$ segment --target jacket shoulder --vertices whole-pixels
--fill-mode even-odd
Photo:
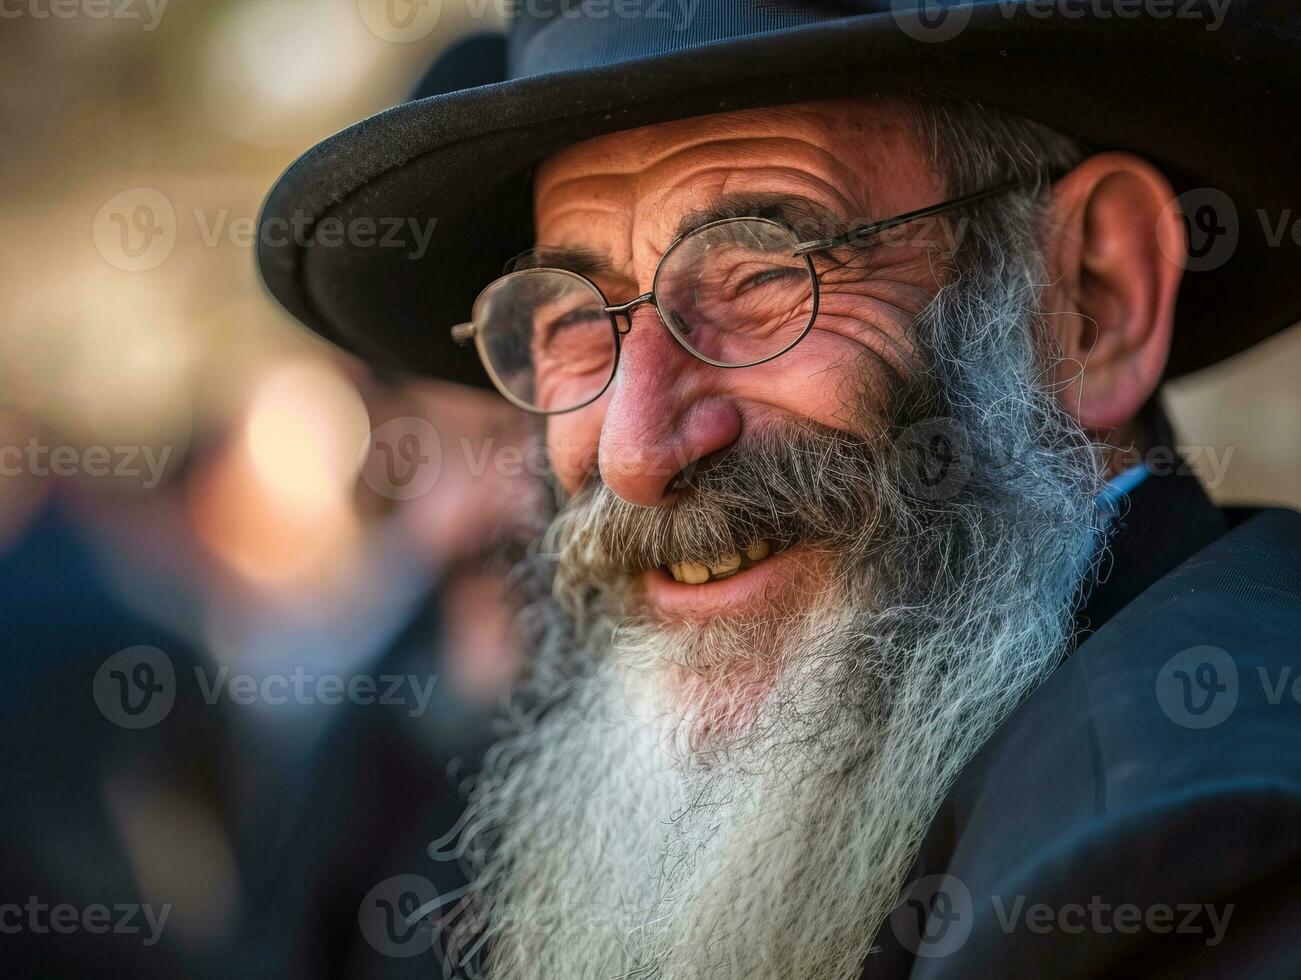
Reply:
[[[1264,938],[1301,909],[1301,833],[1301,644],[1301,513],[1272,509],[1253,516],[1159,580],[1091,637],[1007,721],[958,779],[919,858],[922,875],[942,873],[970,897],[973,927],[960,956],[917,960],[913,976],[952,975],[987,957],[1024,963],[1052,975],[1086,976],[1158,963],[1160,974],[1198,962],[1191,975],[1218,975],[1226,965],[1261,967],[1276,947]],[[1216,935],[1217,955],[1207,957],[1213,922],[1203,919],[1196,937],[1144,927],[1143,911],[1186,906],[1212,910],[1221,926],[1227,905],[1239,909],[1234,943]],[[1073,931],[1050,917],[1093,901],[1113,910],[1124,904],[1139,910],[1139,928],[1123,931],[1113,922]],[[1031,906],[1050,919],[1043,930],[1017,917]]]
[[[1088,783],[1098,813],[1141,804],[1160,794],[1187,793],[1221,784],[1284,783],[1301,786],[1301,651],[1301,513],[1281,509],[1263,511],[1239,525],[1152,585],[1079,649],[1007,724],[1008,741],[1051,741],[1049,727],[1089,748],[1087,753],[1072,752],[1066,767],[1076,779]]]

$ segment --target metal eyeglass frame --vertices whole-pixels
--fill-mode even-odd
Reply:
[[[621,304],[611,304],[599,286],[586,276],[569,270],[550,268],[521,270],[496,279],[482,290],[474,303],[471,321],[453,326],[450,331],[454,341],[462,346],[474,339],[481,362],[499,392],[513,404],[530,413],[547,416],[575,411],[593,403],[605,393],[616,375],[621,352],[621,338],[632,329],[632,311],[648,302],[654,307],[661,324],[679,346],[694,358],[715,367],[732,369],[755,366],[772,360],[788,352],[806,337],[816,320],[819,302],[819,280],[811,256],[838,247],[855,244],[904,224],[945,212],[1007,192],[1041,179],[1051,182],[1051,176],[1042,173],[857,227],[837,236],[797,244],[792,254],[805,259],[812,284],[812,309],[808,322],[798,336],[776,353],[745,364],[730,364],[717,361],[693,350],[666,321],[656,299],[656,286],[665,261],[683,241],[707,229],[735,222],[764,222],[789,231],[785,225],[772,219],[753,217],[725,218],[705,224],[675,238],[660,256],[653,278],[651,290]],[[609,377],[598,391],[582,403],[564,409],[546,410],[530,405],[514,395],[499,377],[485,350],[483,337],[474,320],[474,315],[490,290],[504,279],[541,273],[562,274],[581,280],[602,299],[614,333],[615,353]],[[623,316],[627,325],[622,330],[616,320]]]

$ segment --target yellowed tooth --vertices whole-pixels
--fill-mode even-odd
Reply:
[[[761,539],[747,546],[745,554],[748,560],[755,562],[759,561],[765,558],[770,554],[771,548],[769,542],[765,539]]]
[[[734,554],[721,559],[716,563],[708,567],[711,573],[715,576],[723,576],[734,572],[739,569],[742,560],[740,554]]]
[[[683,582],[683,579],[680,567],[676,562],[668,565],[669,572],[675,580],[679,582]]]
[[[706,566],[692,562],[684,562],[679,565],[682,576],[682,581],[688,584],[702,584],[709,580],[710,575],[709,570]]]

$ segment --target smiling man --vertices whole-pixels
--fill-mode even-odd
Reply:
[[[1142,461],[1172,442],[1155,397],[1164,378],[1209,363],[1293,322],[1301,304],[1281,278],[1287,260],[1244,234],[1232,258],[1198,280],[1176,188],[1219,179],[1247,204],[1299,189],[1265,153],[1293,117],[1259,133],[1211,96],[1200,120],[1163,106],[1150,89],[1220,70],[1267,103],[1283,91],[1253,21],[1243,18],[1232,65],[1211,54],[1188,24],[1154,16],[1136,32],[1103,18],[1050,20],[1027,34],[997,5],[964,10],[964,29],[933,46],[934,19],[833,5],[730,3],[711,10],[683,37],[642,18],[598,17],[580,5],[521,16],[509,44],[479,37],[451,49],[425,81],[425,97],[337,137],[291,169],[268,204],[267,217],[296,207],[346,220],[391,209],[440,218],[442,242],[420,268],[379,251],[262,250],[263,271],[276,295],[311,326],[364,355],[495,388],[540,421],[557,504],[533,564],[535,648],[507,738],[476,785],[460,848],[477,873],[468,897],[442,916],[445,968],[511,978],[962,976],[993,961],[999,974],[1289,971],[1296,957],[1276,939],[1295,924],[1296,903],[1261,894],[1260,881],[1292,881],[1300,850],[1297,711],[1242,678],[1288,664],[1298,621],[1300,520],[1286,511],[1223,515],[1189,476],[1154,474]],[[1193,149],[1209,118],[1224,131],[1218,171]],[[1081,109],[1075,88],[1082,67],[1095,71],[1096,103]],[[1250,318],[1221,322],[1225,303]]]

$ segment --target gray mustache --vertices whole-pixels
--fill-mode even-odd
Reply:
[[[835,548],[862,548],[875,537],[884,506],[893,499],[890,454],[884,441],[879,443],[815,424],[798,424],[757,434],[718,457],[695,467],[684,479],[687,485],[664,505],[647,507],[628,503],[597,479],[565,505],[549,529],[543,544],[567,579],[577,575],[598,583],[601,575],[623,575],[679,561],[710,562],[738,552],[761,538],[780,547],[811,542]]]

